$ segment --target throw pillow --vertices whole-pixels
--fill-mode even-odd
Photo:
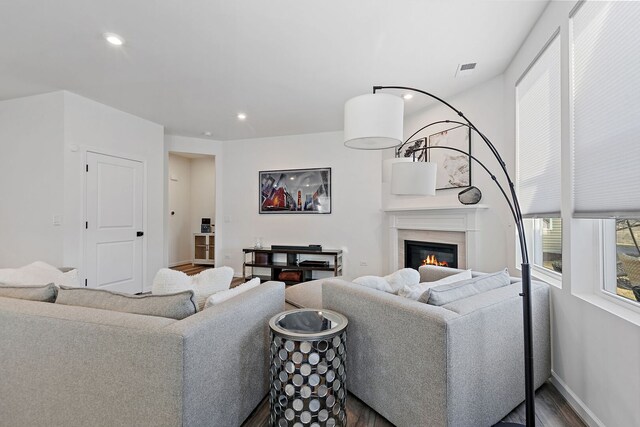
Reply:
[[[183,272],[166,268],[161,268],[156,274],[152,283],[152,294],[157,295],[170,294],[188,290],[192,290],[192,282],[190,277]]]
[[[442,285],[428,289],[418,300],[432,305],[441,306],[457,300],[465,298],[494,289],[509,285],[510,279],[507,269],[495,273],[482,275],[471,279],[461,281],[454,283]]]
[[[75,288],[63,286],[59,289],[55,304],[61,304],[86,307],[128,313],[162,317],[181,320],[197,312],[197,308],[193,291],[189,290],[172,294],[158,295],[133,295],[99,289],[83,288]]]
[[[417,285],[420,281],[420,275],[418,271],[412,268],[403,268],[391,274],[384,277],[384,278],[389,284],[392,290],[392,293],[397,293],[406,286],[413,286]]]
[[[215,305],[219,304],[256,287],[261,283],[259,278],[254,278],[247,282],[231,289],[220,291],[209,296],[206,300],[204,307],[205,309]]]
[[[466,270],[459,273],[448,276],[436,281],[419,283],[419,284],[411,286],[404,286],[398,293],[399,296],[405,297],[417,301],[425,292],[434,287],[442,285],[449,284],[472,278],[471,270]]]
[[[0,297],[4,297],[43,302],[54,302],[57,294],[57,288],[54,283],[50,283],[43,286],[20,286],[4,285],[0,284]]]
[[[393,293],[394,291],[390,284],[382,277],[376,276],[363,276],[357,278],[353,280],[353,283],[364,286],[369,288],[386,292]]]
[[[62,276],[62,282],[57,285],[63,286],[74,287],[78,287],[81,285],[80,284],[78,276],[78,270],[76,269],[71,269],[71,270],[64,272]]]
[[[217,268],[208,269],[201,272],[191,278],[192,282],[192,288],[194,291],[199,310],[202,310],[208,297],[220,291],[229,290],[231,282],[233,278],[234,270],[230,267],[225,266]]]
[[[62,271],[55,267],[44,262],[37,261],[19,268],[14,268],[0,269],[0,282],[9,285],[24,285],[33,286],[37,285],[42,286],[53,283],[59,286],[66,284],[67,280]]]

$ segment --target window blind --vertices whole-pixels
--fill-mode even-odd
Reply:
[[[556,34],[521,78],[516,85],[516,132],[518,156],[517,169],[517,177],[518,195],[524,216],[559,216],[561,205],[561,71],[560,35]]]
[[[574,216],[595,218],[616,217],[637,217],[640,213],[640,28],[640,2],[584,2],[574,13],[570,21],[572,129],[573,135],[573,170]]]

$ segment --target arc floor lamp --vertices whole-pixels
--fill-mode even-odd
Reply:
[[[452,147],[438,146],[417,148],[409,152],[410,157],[415,158],[415,154],[432,149],[446,149],[463,153],[479,164],[490,176],[501,192],[511,211],[517,230],[522,260],[522,287],[524,342],[525,392],[525,413],[527,426],[535,426],[535,392],[533,372],[532,323],[531,298],[531,277],[527,246],[524,229],[523,218],[513,182],[507,170],[506,165],[495,146],[463,113],[444,100],[428,92],[416,88],[401,86],[373,86],[373,93],[355,97],[347,101],[344,108],[344,145],[353,149],[376,150],[394,148],[403,143],[404,101],[398,96],[377,92],[386,89],[394,89],[420,93],[438,101],[446,106],[458,115],[462,121],[442,121],[467,126],[481,138],[497,161],[507,183],[506,190],[491,171],[475,157],[468,153]],[[409,161],[403,160],[391,164],[392,192],[398,194],[412,194],[435,195],[437,165],[433,163],[418,161]],[[430,123],[414,133],[412,137],[425,128],[434,123]]]

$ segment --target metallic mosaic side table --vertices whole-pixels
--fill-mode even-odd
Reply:
[[[328,426],[345,427],[347,421],[346,412],[346,329],[348,321],[346,317],[333,311],[309,309],[300,309],[283,312],[273,317],[268,321],[271,330],[270,397],[270,425],[280,427],[291,426],[296,427],[309,426],[313,427]]]

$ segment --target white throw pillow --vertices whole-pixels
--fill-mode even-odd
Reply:
[[[183,272],[166,268],[161,268],[156,274],[153,280],[152,287],[152,294],[162,295],[163,294],[170,294],[188,290],[193,290],[193,287],[191,279],[188,275]]]
[[[73,269],[63,273],[61,286],[74,287],[80,287],[80,284],[78,276],[78,271],[77,269]]]
[[[50,283],[54,283],[58,286],[65,284],[63,273],[57,268],[44,262],[37,261],[22,267],[14,269],[10,268],[0,270],[0,283],[17,286],[42,286]]]
[[[466,270],[459,273],[451,275],[433,282],[425,282],[410,286],[405,286],[399,290],[398,295],[404,297],[417,301],[424,292],[429,289],[436,286],[454,283],[459,281],[471,279],[472,277],[471,270]]]
[[[219,304],[256,287],[261,283],[259,278],[255,278],[245,283],[230,289],[217,292],[209,296],[206,300],[204,307],[205,309],[215,305]]]
[[[208,269],[201,272],[191,278],[197,304],[199,310],[202,310],[208,297],[215,293],[229,289],[233,276],[234,272],[231,267],[224,266],[218,268]]]
[[[383,277],[390,285],[393,293],[397,293],[406,286],[412,286],[417,285],[420,281],[420,275],[418,271],[412,268],[404,268],[384,277]]]
[[[375,276],[363,276],[353,280],[353,283],[364,286],[369,288],[386,292],[393,293],[394,291],[390,284],[383,277]]]

